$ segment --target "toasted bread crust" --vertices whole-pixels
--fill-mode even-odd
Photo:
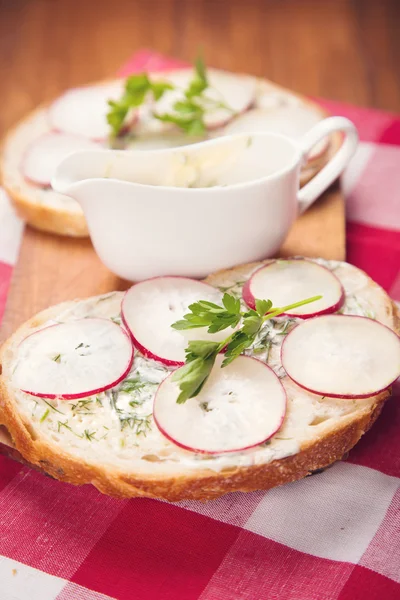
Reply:
[[[123,474],[73,459],[63,452],[40,440],[34,439],[27,425],[13,408],[12,401],[4,381],[0,380],[1,414],[0,420],[10,432],[15,445],[26,461],[38,467],[56,479],[76,485],[91,483],[101,492],[108,495],[122,498],[141,497],[159,498],[174,502],[186,499],[208,501],[230,492],[238,491],[247,492],[261,489],[265,490],[301,479],[315,471],[326,467],[341,459],[358,442],[361,437],[373,424],[379,415],[385,402],[391,394],[387,391],[381,394],[371,410],[354,418],[349,418],[349,422],[310,445],[305,445],[299,453],[267,464],[236,468],[216,473],[209,470],[197,471],[192,476],[184,475],[177,477],[147,477]]]
[[[32,194],[19,191],[21,187],[15,179],[10,177],[6,169],[3,151],[0,161],[0,175],[3,186],[7,192],[19,216],[34,228],[55,234],[76,237],[87,237],[89,234],[84,215],[80,210],[75,211],[67,210],[62,206],[55,206],[38,202],[35,196],[38,188],[32,184]],[[328,147],[324,153],[308,163],[301,173],[301,181],[302,186],[312,179],[315,175],[328,161],[341,145],[341,134],[334,134]],[[32,119],[34,115],[48,108],[51,102],[36,109],[14,126],[8,133],[3,144],[3,150],[7,146],[21,126]],[[298,94],[290,92],[294,96],[298,97],[303,103],[311,108],[323,118],[330,115],[317,104]],[[283,92],[288,92],[285,88],[268,82],[270,87]],[[95,85],[101,85],[112,82],[112,78],[91,84]],[[21,172],[20,179],[26,189],[26,183]]]
[[[390,397],[390,389],[380,393],[369,406],[360,407],[356,413],[350,413],[331,429],[310,442],[303,443],[298,453],[269,463],[251,466],[239,466],[215,472],[209,469],[189,471],[182,469],[182,475],[168,476],[150,474],[126,473],[74,458],[58,446],[38,438],[27,420],[19,412],[14,401],[11,385],[5,376],[0,375],[0,421],[10,433],[16,448],[24,459],[57,479],[77,485],[91,483],[103,493],[121,498],[142,496],[175,501],[190,499],[207,501],[233,491],[251,491],[270,488],[303,478],[316,470],[324,468],[341,459],[358,441],[377,419],[385,402]],[[41,312],[26,323],[3,345],[0,354],[0,371],[8,352],[14,347],[17,340],[32,327],[37,327],[68,307],[73,303],[65,303]],[[394,329],[400,334],[400,317],[396,306],[387,298],[386,312],[393,317]],[[239,274],[259,265],[254,263],[210,276],[207,280],[211,284],[216,277],[227,276],[233,271]]]
[[[48,232],[60,235],[74,237],[88,237],[89,233],[83,213],[73,213],[59,208],[55,208],[48,205],[42,205],[32,202],[30,198],[17,192],[6,185],[3,185],[12,202],[17,214],[32,227],[41,231]]]

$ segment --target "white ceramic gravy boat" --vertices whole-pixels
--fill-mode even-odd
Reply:
[[[354,125],[345,118],[332,117],[318,123],[299,143],[285,136],[270,133],[242,134],[223,137],[183,147],[152,151],[89,150],[70,154],[59,166],[52,183],[54,189],[77,200],[83,209],[95,249],[103,263],[120,277],[133,281],[165,274],[202,277],[216,270],[272,256],[277,252],[295,218],[310,206],[316,199],[341,173],[355,152],[358,138]],[[324,168],[299,191],[299,174],[310,150],[325,136],[337,131],[344,132],[344,141],[340,149]]]

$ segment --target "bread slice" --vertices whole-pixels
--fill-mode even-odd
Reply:
[[[183,499],[209,500],[233,491],[250,491],[269,488],[302,478],[341,459],[373,424],[390,394],[389,390],[362,400],[320,398],[299,388],[285,374],[280,363],[280,348],[282,336],[278,336],[268,355],[257,355],[262,360],[266,360],[280,377],[288,396],[288,409],[282,428],[266,443],[246,451],[216,456],[201,455],[179,448],[161,434],[152,420],[152,407],[155,385],[150,386],[150,391],[144,388],[145,400],[140,410],[150,414],[148,435],[140,435],[129,427],[124,427],[108,396],[104,394],[78,402],[36,398],[13,387],[12,374],[18,359],[18,345],[28,334],[49,324],[90,316],[119,319],[122,291],[101,296],[59,304],[40,313],[21,326],[3,346],[0,355],[0,421],[10,433],[16,448],[25,460],[56,478],[77,485],[91,483],[103,493],[120,497],[144,496],[176,501]],[[317,260],[335,272],[347,292],[343,313],[368,315],[400,333],[400,321],[395,306],[385,292],[362,271],[346,263]],[[214,286],[239,296],[244,282],[260,264],[252,264],[211,275],[206,281]],[[160,382],[169,372],[167,367],[143,357],[138,352],[131,372],[155,383]],[[94,432],[91,440],[81,434],[86,430]]]
[[[82,210],[76,201],[49,188],[42,188],[28,181],[22,173],[21,164],[27,147],[41,136],[51,130],[48,117],[48,105],[44,105],[30,114],[11,130],[4,141],[0,169],[3,185],[8,193],[19,215],[32,226],[38,229],[62,235],[84,237],[89,235]],[[328,114],[316,104],[306,99],[267,81],[256,78],[256,92],[255,107],[271,104],[282,104],[293,106],[306,107],[315,114],[316,120],[325,118]],[[334,135],[323,153],[307,163],[302,172],[302,184],[312,178],[341,144],[340,135]],[[141,139],[147,139],[152,133],[144,128],[140,132]],[[168,73],[152,73],[153,77],[168,78]],[[220,135],[223,130],[214,130],[211,135]],[[106,82],[102,81],[94,85],[102,86]]]

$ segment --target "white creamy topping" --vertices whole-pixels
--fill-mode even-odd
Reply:
[[[137,471],[172,473],[179,471],[208,468],[217,471],[233,469],[238,466],[263,464],[298,453],[303,442],[311,442],[322,435],[325,429],[329,429],[332,419],[345,418],[361,406],[370,406],[374,400],[338,400],[318,397],[303,391],[286,377],[280,361],[280,348],[287,332],[296,324],[297,320],[283,317],[266,322],[252,350],[247,353],[267,362],[281,379],[288,396],[288,407],[283,426],[267,443],[243,452],[214,456],[200,455],[179,448],[164,437],[153,422],[152,411],[154,395],[158,385],[170,373],[170,369],[137,353],[128,377],[120,384],[107,392],[77,401],[49,400],[34,397],[15,389],[15,395],[19,408],[44,438],[63,445],[70,453],[87,461],[97,462],[100,456],[103,464],[115,467],[124,472]],[[331,269],[343,284],[347,297],[341,312],[372,317],[393,328],[393,316],[386,310],[387,298],[380,286],[372,285],[367,277],[355,268],[340,262],[316,260]],[[67,322],[88,316],[107,317],[120,324],[120,307],[123,293],[117,292],[75,303],[60,313],[57,318],[42,325],[41,328],[55,322]],[[227,282],[225,275],[219,288],[218,276],[214,276],[212,282],[219,289],[240,297],[243,284],[255,269],[253,268]],[[11,369],[15,368],[16,355]]]

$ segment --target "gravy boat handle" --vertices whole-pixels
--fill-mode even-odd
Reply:
[[[313,127],[302,139],[300,143],[304,158],[306,158],[310,151],[316,144],[327,136],[333,133],[343,133],[344,139],[338,151],[333,155],[325,166],[298,192],[299,210],[299,215],[308,209],[311,205],[337,178],[343,171],[350,161],[356,150],[358,143],[358,133],[354,124],[346,118],[342,117],[330,117],[323,120]]]

